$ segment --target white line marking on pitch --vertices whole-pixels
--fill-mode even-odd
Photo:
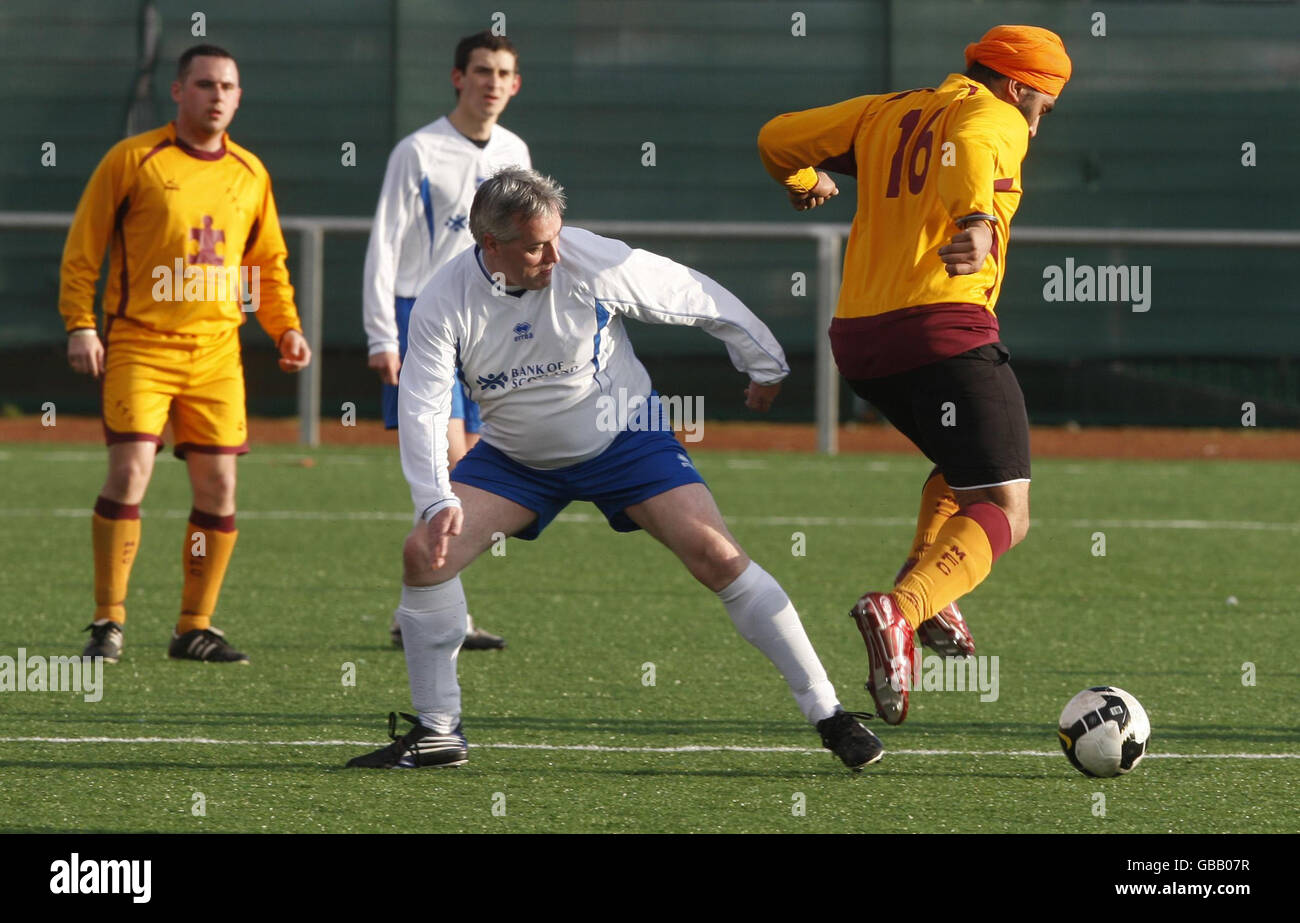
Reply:
[[[1300,522],[1222,521],[1189,519],[1151,519],[1133,520],[1111,519],[1034,519],[1032,525],[1088,529],[1092,528],[1300,532]],[[772,526],[896,527],[914,525],[914,517],[740,516],[727,516],[728,522]],[[237,515],[242,520],[337,521],[411,521],[412,514],[407,512],[294,510],[240,510]],[[59,518],[89,518],[90,507],[54,509],[24,508],[0,510],[0,518],[55,516]],[[559,515],[556,520],[563,523],[604,523],[604,517],[596,514],[566,512]],[[187,510],[146,510],[145,516],[166,519],[181,519],[190,516]]]
[[[16,737],[0,737],[0,744],[33,742],[64,744],[93,743],[148,744],[192,744],[250,746],[292,746],[315,747],[346,746],[373,746],[374,740],[304,740],[282,741],[231,740],[192,737],[187,738],[145,737],[124,738],[110,737],[86,737],[74,738],[20,736]],[[488,743],[469,745],[479,749],[498,749],[626,753],[703,753],[726,752],[761,753],[812,753],[821,751],[811,747],[755,747],[720,745],[693,745],[673,747],[641,747],[594,745],[568,745]],[[1007,750],[972,751],[949,749],[899,749],[885,751],[890,755],[943,756],[1013,756],[1058,757],[1061,751]],[[1192,754],[1148,753],[1145,758],[1206,759],[1300,759],[1300,753],[1264,753]]]

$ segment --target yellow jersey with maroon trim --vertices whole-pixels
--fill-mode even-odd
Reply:
[[[948,357],[999,339],[995,306],[1004,276],[1009,224],[1021,200],[1021,163],[1027,151],[1029,135],[1025,116],[977,81],[952,73],[939,87],[855,98],[830,106],[779,116],[763,126],[758,139],[760,156],[769,173],[792,192],[805,193],[816,185],[816,168],[857,176],[857,207],[845,255],[843,280],[830,336],[841,372],[850,378],[880,377]],[[991,222],[994,242],[984,266],[973,274],[950,277],[937,253],[965,223],[980,219]]]
[[[204,336],[225,332],[245,322],[245,305],[276,343],[288,329],[301,329],[285,264],[286,248],[266,169],[256,157],[224,136],[221,150],[213,152],[198,151],[177,138],[174,122],[117,143],[100,162],[81,196],[63,253],[59,308],[68,331],[95,327],[94,292],[105,248],[110,245],[110,264],[103,306],[110,323],[121,318],[156,333]]]

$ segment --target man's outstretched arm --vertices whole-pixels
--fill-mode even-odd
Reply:
[[[401,370],[398,405],[400,454],[403,471],[409,486],[416,513],[428,522],[445,508],[461,506],[450,487],[447,456],[452,383],[455,376],[455,347],[444,319],[431,316],[420,299],[412,311],[409,331],[407,356]]]

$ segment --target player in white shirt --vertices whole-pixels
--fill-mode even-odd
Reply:
[[[382,382],[382,404],[386,428],[397,429],[398,375],[405,353],[408,318],[416,297],[439,267],[474,244],[468,230],[469,212],[477,186],[503,166],[531,166],[528,148],[518,136],[496,123],[520,85],[517,51],[508,39],[485,31],[459,40],[451,76],[459,100],[452,112],[401,140],[390,155],[367,252],[364,274],[363,313],[369,348],[369,367],[376,369]],[[459,387],[453,394],[453,410],[449,428],[449,463],[452,468],[478,438],[479,410]],[[465,642],[466,649],[497,649],[505,647],[504,639],[475,627],[471,618]],[[395,621],[390,629],[394,643],[401,645],[401,633]]]
[[[842,707],[791,603],[777,582],[748,557],[729,532],[710,493],[667,421],[652,413],[617,421],[609,406],[644,407],[654,393],[625,333],[623,319],[698,326],[724,342],[733,364],[750,378],[745,405],[766,412],[788,373],[783,351],[768,329],[738,299],[711,279],[670,260],[576,228],[562,228],[563,192],[553,181],[530,170],[507,168],[481,185],[469,221],[477,246],[444,266],[420,295],[412,312],[407,356],[401,376],[399,433],[404,474],[410,484],[416,521],[404,547],[404,583],[397,617],[402,629],[415,716],[404,715],[414,726],[400,738],[390,714],[391,745],[349,761],[352,767],[395,768],[462,765],[468,757],[455,664],[468,610],[458,574],[492,544],[495,533],[533,540],[570,500],[595,502],[617,532],[644,529],[676,554],[696,579],[717,594],[740,634],[763,652],[783,674],[803,716],[818,729],[825,746],[856,771],[884,754],[879,740]],[[448,475],[446,436],[454,369],[482,405],[483,438]]]

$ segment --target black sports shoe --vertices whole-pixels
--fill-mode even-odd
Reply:
[[[485,631],[475,625],[467,632],[461,648],[467,650],[500,650],[506,648],[507,643],[504,638]],[[394,646],[398,648],[403,648],[402,633],[395,616],[390,625],[390,637]]]
[[[389,737],[395,742],[385,747],[352,759],[346,764],[346,768],[412,768],[431,767],[446,768],[464,765],[468,760],[467,742],[460,723],[450,734],[439,734],[421,724],[415,716],[403,712],[400,716],[415,725],[401,738],[396,733],[397,713],[389,713]]]
[[[215,627],[206,629],[196,629],[179,636],[174,632],[168,651],[168,657],[172,659],[193,660],[205,662],[249,664],[249,657],[233,648],[226,640],[223,632]]]
[[[461,648],[467,650],[498,650],[505,649],[507,645],[505,638],[488,632],[475,625],[466,635]]]
[[[123,631],[119,624],[111,620],[101,619],[93,622],[84,629],[91,632],[92,636],[83,651],[82,657],[102,657],[106,663],[117,663],[120,657],[123,645]]]
[[[859,773],[864,766],[878,762],[883,757],[884,747],[878,737],[856,719],[871,719],[873,714],[840,711],[817,723],[816,728],[821,736],[824,746],[841,759],[847,767]]]

